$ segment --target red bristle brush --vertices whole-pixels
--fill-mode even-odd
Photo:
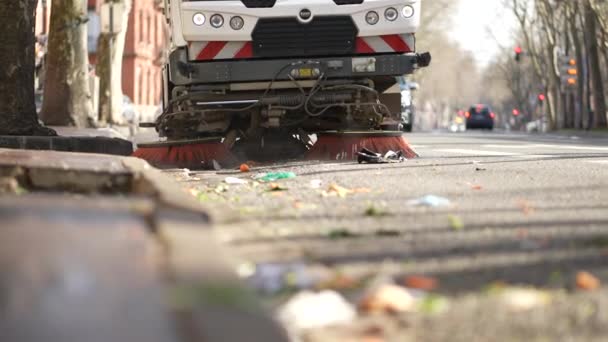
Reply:
[[[367,132],[330,132],[317,134],[317,141],[307,153],[306,159],[311,160],[357,160],[357,153],[364,148],[383,155],[390,151],[402,151],[405,158],[410,159],[418,157],[418,155],[410,146],[403,136],[402,132]]]
[[[173,141],[139,144],[137,150],[131,155],[145,160],[152,165],[161,168],[178,168],[201,169],[214,169],[214,160],[221,166],[227,168],[232,167],[238,164],[236,157],[232,155],[229,149],[222,143],[220,139],[212,138],[214,139],[203,139],[180,141]]]

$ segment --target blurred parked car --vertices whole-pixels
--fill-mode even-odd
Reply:
[[[492,130],[494,127],[496,116],[487,105],[479,104],[470,107],[469,111],[465,112],[466,122],[466,129],[487,129]]]

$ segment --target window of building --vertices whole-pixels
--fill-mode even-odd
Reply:
[[[139,28],[139,36],[138,43],[141,44],[145,41],[144,28],[145,24],[144,15],[144,11],[140,9],[139,14],[138,25],[137,25]]]
[[[87,24],[87,45],[89,53],[94,53],[97,51],[97,47],[98,39],[100,35],[101,31],[101,23],[99,14],[93,9],[88,11],[88,16],[89,20]]]

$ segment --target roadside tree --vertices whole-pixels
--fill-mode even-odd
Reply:
[[[36,111],[34,92],[34,73],[35,65],[34,46],[35,38],[34,34],[35,10],[38,0],[5,0],[0,2],[0,54],[0,135],[55,135],[54,131],[44,127],[39,123]]]
[[[93,125],[93,117],[92,98],[89,85],[89,66],[87,44],[87,1],[79,0],[57,0],[52,1],[48,48],[46,77],[44,87],[44,99],[40,117],[47,125],[55,125],[84,127]]]
[[[99,36],[97,49],[98,61],[96,68],[96,72],[100,79],[99,121],[103,123],[116,123],[118,115],[121,111],[123,94],[121,81],[122,71],[123,56],[127,31],[126,28],[132,4],[132,0],[105,0],[105,3],[114,3],[122,6],[123,10],[121,17],[114,20],[119,20],[123,23],[123,27],[122,31],[115,33],[103,33]]]

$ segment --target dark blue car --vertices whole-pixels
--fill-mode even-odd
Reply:
[[[484,129],[493,130],[496,116],[487,105],[474,105],[465,113],[466,121],[466,129]]]

